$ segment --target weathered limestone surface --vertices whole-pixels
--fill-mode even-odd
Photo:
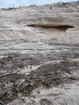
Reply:
[[[74,2],[76,3],[66,3],[54,5],[47,5],[39,7],[38,6],[20,7],[18,8],[0,9],[0,105],[79,105],[79,2]]]

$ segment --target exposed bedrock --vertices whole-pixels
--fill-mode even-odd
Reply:
[[[4,9],[0,9],[0,105],[79,105],[79,2],[74,2],[70,3],[65,3],[53,5],[37,6],[33,5],[28,7],[10,8]]]
[[[27,67],[25,70],[26,74],[22,72],[23,68],[18,68],[21,70],[16,69],[15,73],[10,73],[10,71],[6,69],[8,73],[9,74],[6,74],[2,76],[0,76],[0,81],[1,87],[0,85],[1,90],[0,93],[0,97],[1,101],[0,102],[6,104],[4,103],[10,102],[14,99],[15,99],[19,98],[19,94],[20,94],[25,97],[29,97],[28,96],[32,98],[34,96],[30,96],[32,95],[32,91],[36,89],[36,88],[40,88],[42,86],[46,89],[50,90],[48,89],[58,87],[61,85],[73,83],[78,82],[79,78],[79,63],[78,63],[79,61],[73,60],[72,61],[66,60],[62,60],[60,61],[51,62],[39,67],[35,70],[32,70],[32,66],[29,67],[31,67],[31,71],[27,71]],[[76,94],[75,92],[74,94]],[[72,101],[71,102],[72,104]]]

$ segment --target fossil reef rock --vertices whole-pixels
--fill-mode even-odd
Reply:
[[[73,2],[71,3],[66,3],[50,5],[41,6],[37,6],[33,5],[26,7],[12,8],[4,9],[0,9],[0,105],[79,105],[79,2]]]

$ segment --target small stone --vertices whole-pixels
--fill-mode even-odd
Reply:
[[[42,99],[40,102],[41,105],[52,105],[52,103],[46,99]]]

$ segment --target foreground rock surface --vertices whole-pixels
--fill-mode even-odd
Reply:
[[[47,5],[39,7],[38,6],[20,7],[18,8],[0,9],[0,105],[79,105],[79,2],[74,2],[76,3],[68,3],[52,5]]]

